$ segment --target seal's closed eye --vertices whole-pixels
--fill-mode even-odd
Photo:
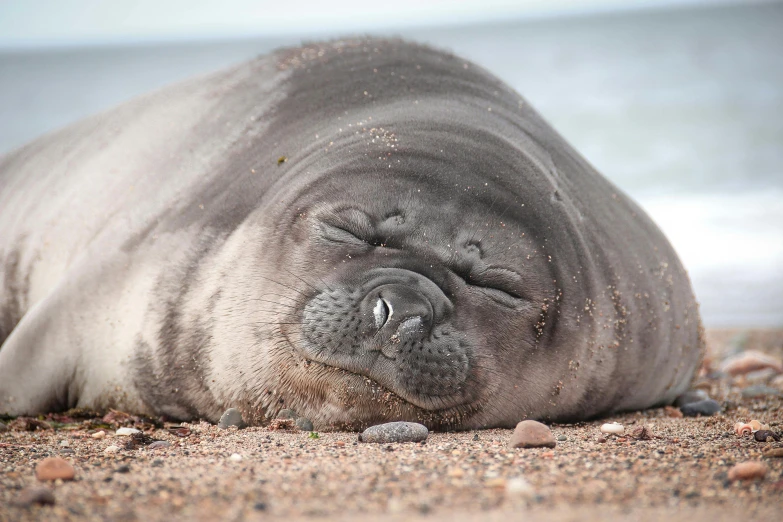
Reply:
[[[459,274],[468,285],[478,289],[483,293],[497,302],[506,306],[515,307],[519,306],[521,302],[526,300],[523,285],[522,277],[514,271],[504,268],[491,267],[481,270],[472,270],[466,274]]]
[[[371,219],[366,212],[353,208],[347,208],[336,211],[326,213],[319,217],[320,221],[320,229],[324,238],[332,242],[354,245],[382,246],[383,242],[377,238],[375,228]]]

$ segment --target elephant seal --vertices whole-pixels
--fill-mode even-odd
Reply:
[[[524,418],[565,421],[666,404],[688,388],[704,347],[697,306],[686,274],[670,244],[643,211],[577,154],[519,95],[483,69],[452,55],[401,40],[342,40],[281,50],[224,71],[167,88],[44,137],[4,157],[0,166],[0,297],[0,411],[29,414],[75,407],[112,408],[182,420],[200,418],[215,422],[227,407],[237,407],[249,424],[261,424],[287,407],[312,420],[317,429],[359,429],[383,421],[412,420],[434,429],[509,427]]]

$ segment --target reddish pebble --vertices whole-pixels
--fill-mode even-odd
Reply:
[[[71,464],[62,458],[56,457],[52,457],[44,459],[37,464],[35,470],[35,476],[40,481],[51,481],[59,479],[66,480],[73,480],[75,476],[75,470]]]
[[[674,418],[682,418],[683,414],[680,409],[675,407],[669,406],[665,406],[664,409],[665,414],[669,417]]]
[[[524,448],[547,447],[552,448],[556,446],[556,441],[550,429],[545,425],[536,421],[529,420],[518,423],[511,437],[509,445],[513,448]]]
[[[722,371],[732,376],[743,375],[752,372],[769,368],[776,373],[783,373],[783,363],[780,359],[758,351],[746,351],[740,355],[727,359],[722,366]]]
[[[768,468],[764,463],[755,461],[750,461],[737,464],[730,469],[728,473],[728,479],[732,481],[741,480],[746,480],[763,479],[766,475]]]

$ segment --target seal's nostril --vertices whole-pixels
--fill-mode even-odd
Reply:
[[[373,310],[375,320],[375,324],[378,329],[382,328],[391,318],[393,314],[393,309],[390,303],[386,300],[381,297],[379,297]]]
[[[423,326],[423,322],[422,317],[417,316],[404,320],[400,325],[398,329],[398,333],[407,332],[413,333],[421,330]]]

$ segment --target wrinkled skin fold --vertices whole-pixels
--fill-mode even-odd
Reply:
[[[433,429],[508,427],[525,418],[564,422],[669,403],[689,386],[704,350],[699,315],[687,274],[664,236],[637,205],[592,168],[516,93],[483,69],[450,54],[397,40],[348,40],[284,49],[227,70],[170,87],[43,137],[0,160],[0,412],[30,414],[74,407],[113,408],[182,420],[202,418],[215,422],[226,408],[238,407],[249,424],[262,424],[287,407],[312,420],[316,429],[356,429],[391,420],[419,421]]]

